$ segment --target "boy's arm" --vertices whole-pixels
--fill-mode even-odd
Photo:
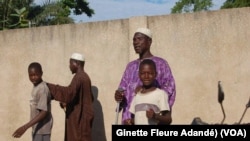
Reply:
[[[18,128],[12,135],[12,136],[16,138],[20,138],[25,132],[27,129],[31,127],[45,118],[48,112],[49,111],[46,111],[40,110],[39,114],[36,116],[34,118],[24,125]]]

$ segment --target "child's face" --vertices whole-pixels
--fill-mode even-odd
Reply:
[[[28,71],[29,78],[30,80],[33,84],[34,85],[36,86],[37,85],[42,81],[42,72],[35,68],[30,68]]]
[[[148,86],[152,85],[156,77],[156,73],[155,70],[152,65],[145,64],[141,66],[139,70],[139,77],[142,82],[144,86]]]

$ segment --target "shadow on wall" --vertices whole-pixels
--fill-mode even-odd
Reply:
[[[92,90],[94,98],[93,109],[94,107],[94,118],[92,132],[92,140],[95,141],[106,141],[106,135],[105,131],[104,122],[102,106],[100,102],[97,98],[98,98],[98,88],[96,86],[92,86]]]

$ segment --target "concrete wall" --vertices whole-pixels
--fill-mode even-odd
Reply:
[[[15,129],[29,121],[29,102],[32,85],[28,78],[27,71],[27,67],[32,61],[37,61],[42,64],[44,73],[43,79],[48,82],[67,86],[71,82],[72,75],[69,69],[69,57],[74,52],[78,52],[83,53],[86,57],[86,64],[85,68],[92,80],[93,88],[96,97],[94,105],[96,117],[94,124],[93,135],[94,141],[111,141],[111,125],[115,123],[115,111],[116,103],[114,100],[114,92],[118,85],[126,65],[130,61],[137,58],[132,45],[132,39],[135,29],[139,27],[147,27],[151,29],[153,33],[152,53],[166,59],[170,65],[176,81],[177,94],[176,101],[173,108],[173,124],[190,124],[194,117],[199,117],[203,120],[210,123],[220,123],[223,118],[221,106],[217,100],[217,95],[218,91],[217,84],[219,80],[222,81],[222,85],[225,93],[225,99],[223,105],[226,115],[225,124],[232,124],[239,121],[242,115],[249,98],[250,62],[250,25],[249,21],[250,17],[250,8],[240,8],[207,12],[203,12],[186,14],[176,14],[146,17],[133,17],[126,19],[65,25],[13,30],[0,31],[0,86],[1,92],[0,107],[0,140],[6,141],[31,140],[31,128],[19,139],[13,139],[11,136]],[[64,137],[64,112],[59,106],[58,102],[52,101],[54,121],[52,136],[52,141],[62,141]],[[250,112],[247,111],[241,123],[249,122]]]

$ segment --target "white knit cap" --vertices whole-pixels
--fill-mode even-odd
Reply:
[[[70,58],[75,60],[84,61],[85,61],[85,59],[83,55],[79,53],[73,53],[71,57]]]
[[[139,28],[136,30],[136,34],[138,32],[143,34],[151,38],[152,38],[152,34],[150,30],[147,28]]]

